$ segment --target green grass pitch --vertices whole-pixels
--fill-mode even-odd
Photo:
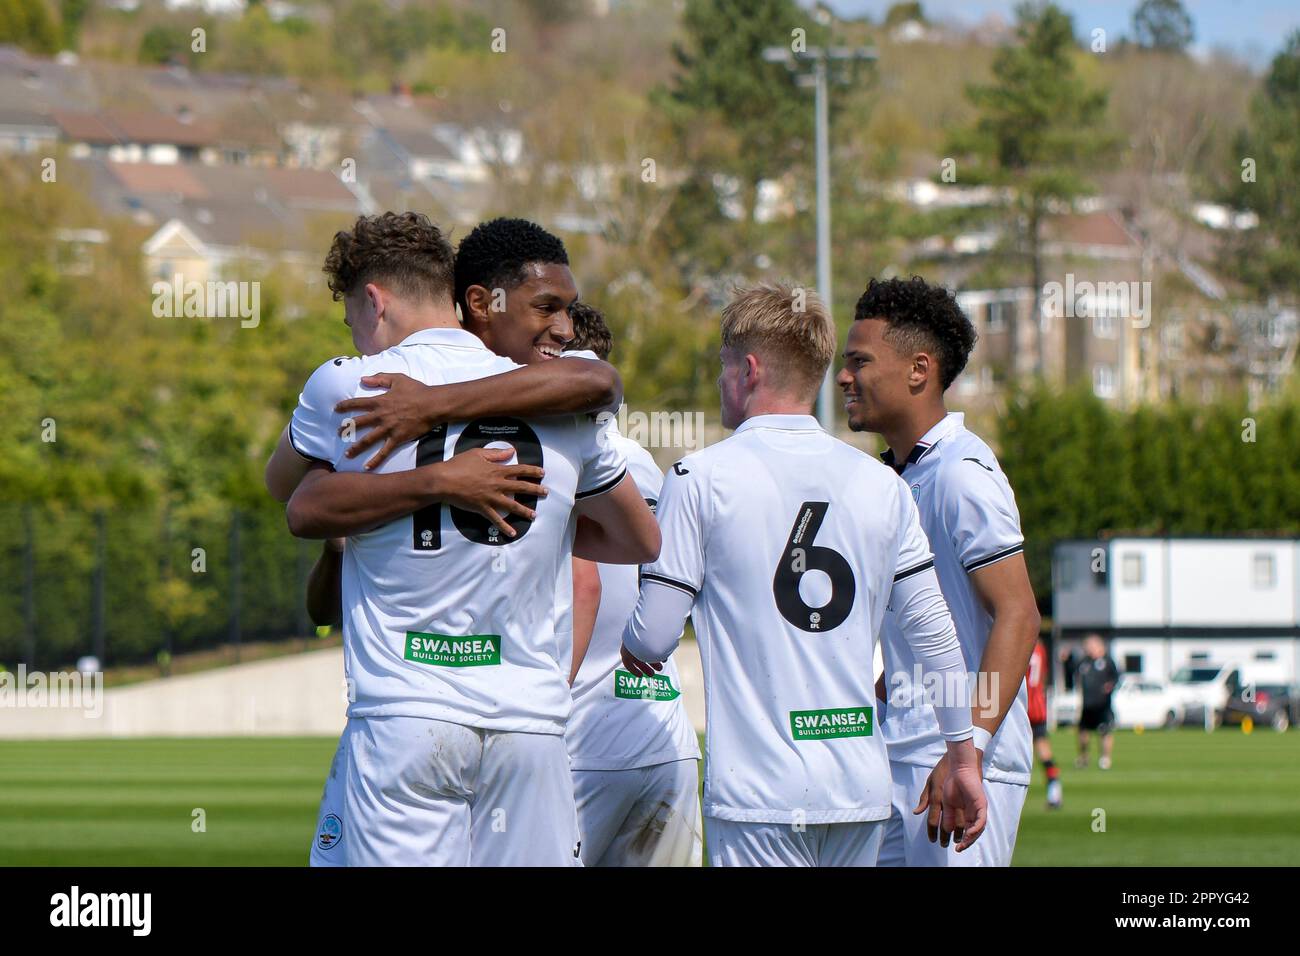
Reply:
[[[0,741],[0,865],[304,865],[313,834],[318,798],[336,741],[324,738],[71,741]],[[1230,728],[1210,735],[1194,730],[1117,734],[1114,770],[1073,770],[1073,737],[1065,730],[1053,737],[1065,787],[1065,809],[1046,811],[1041,770],[1037,770],[1025,807],[1015,858],[1016,865],[1293,865],[1300,860],[1300,833],[1294,826],[1295,793],[1300,792],[1300,732],[1245,734]],[[205,831],[195,833],[194,810],[203,810]],[[1095,832],[1096,810],[1104,811],[1105,832]]]

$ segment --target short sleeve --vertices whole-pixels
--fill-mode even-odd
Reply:
[[[594,361],[601,361],[598,355],[592,350],[583,350],[575,349],[562,352],[559,357],[564,358],[579,358]]]
[[[900,518],[899,547],[894,569],[893,584],[934,567],[933,557],[928,539],[921,524],[918,510],[907,483],[898,477]]]
[[[336,466],[343,453],[343,442],[337,431],[346,417],[333,409],[337,403],[354,395],[361,375],[359,360],[349,358],[336,358],[320,366],[310,377],[304,387],[290,422],[290,441],[296,452],[305,458]]]
[[[587,418],[581,418],[577,426],[581,435],[582,465],[574,501],[579,501],[608,492],[620,483],[627,473],[627,460],[623,452],[611,438],[612,427],[609,421],[597,422]]]
[[[657,515],[662,537],[660,556],[655,562],[642,567],[641,576],[643,581],[652,581],[684,591],[694,597],[703,586],[707,494],[707,476],[699,463],[685,459],[674,464],[665,477],[658,501]]]
[[[965,571],[969,573],[1023,551],[1024,543],[1013,495],[1003,476],[976,459],[963,459],[955,463],[943,482],[949,487],[939,496],[944,505],[943,524],[950,538],[956,555]]]

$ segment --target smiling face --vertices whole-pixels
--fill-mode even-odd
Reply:
[[[885,432],[905,416],[912,393],[915,365],[912,356],[901,353],[884,337],[889,325],[882,319],[862,319],[853,322],[848,333],[844,354],[845,364],[835,379],[844,394],[846,417],[851,431]]]
[[[490,290],[480,286],[470,286],[465,296],[471,314],[467,317],[466,326],[496,353],[521,364],[533,364],[557,357],[574,335],[573,326],[567,309],[579,298],[576,283],[568,266],[555,263],[528,263],[524,265],[525,280],[507,290]]]

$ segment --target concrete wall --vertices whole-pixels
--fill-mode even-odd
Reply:
[[[102,701],[89,701],[87,692],[72,708],[0,706],[0,739],[23,739],[158,736],[193,737],[249,736],[338,736],[345,722],[342,649],[336,647],[102,691]],[[702,730],[704,715],[703,679],[695,642],[684,642],[677,657],[685,703],[697,730]]]

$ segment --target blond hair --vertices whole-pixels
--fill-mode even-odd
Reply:
[[[826,373],[836,349],[836,336],[832,321],[820,297],[812,290],[779,283],[762,283],[748,288],[737,288],[722,313],[722,346],[739,352],[759,355],[772,375],[774,388],[803,396],[815,394]]]

